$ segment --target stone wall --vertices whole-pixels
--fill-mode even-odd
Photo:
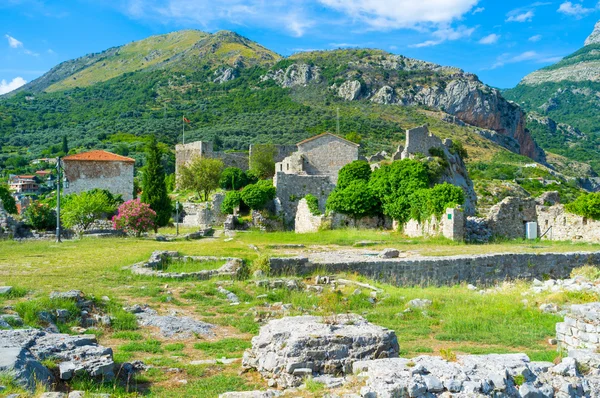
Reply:
[[[297,208],[300,200],[308,194],[314,195],[319,201],[319,207],[324,213],[326,201],[328,197],[335,187],[328,176],[299,175],[276,172],[274,183],[277,191],[276,195],[278,199],[278,211],[283,217],[286,228],[294,229]]]
[[[302,143],[298,144],[298,152],[302,154],[305,160],[304,171],[309,175],[325,175],[330,177],[332,182],[336,184],[339,171],[342,167],[358,159],[358,154],[359,146],[341,138],[331,134],[325,134],[317,138],[311,140],[307,140]]]
[[[434,148],[442,148],[443,146],[442,140],[438,137],[429,132],[427,126],[421,126],[406,131],[406,143],[404,149],[403,149],[401,158],[404,159],[410,157],[410,155],[419,154],[429,156],[429,149]]]
[[[66,178],[68,179],[69,187],[64,189],[64,194],[80,193],[91,190],[96,188],[108,190],[114,195],[121,195],[124,201],[133,199],[134,162],[106,161],[90,161],[68,160],[64,159],[63,164]]]
[[[421,222],[415,220],[411,220],[404,225],[403,229],[403,233],[410,237],[428,237],[443,236],[449,239],[462,242],[465,238],[466,222],[466,218],[463,210],[458,208],[450,208],[442,215],[440,220],[434,215],[428,220]]]
[[[212,143],[200,141],[196,141],[188,144],[180,144],[176,145],[176,175],[179,175],[179,171],[180,167],[188,163],[195,157],[204,157],[214,159],[221,159],[226,167],[236,167],[244,170],[248,170],[249,164],[249,160],[248,153],[244,152],[226,152],[214,151]]]
[[[536,209],[536,201],[530,198],[524,199],[513,197],[508,197],[491,208],[487,219],[487,223],[492,232],[493,236],[509,239],[521,239],[525,238],[525,224],[528,222],[535,222],[537,218]]]
[[[537,206],[537,214],[538,230],[539,236],[547,232],[543,239],[567,241],[565,240],[575,240],[583,242],[600,243],[600,221],[590,219],[567,212],[562,204],[551,206]]]
[[[318,232],[322,226],[324,221],[326,217],[323,215],[316,216],[312,214],[308,206],[306,199],[301,199],[298,203],[295,219],[295,233],[311,233]]]
[[[210,202],[194,203],[185,202],[180,204],[183,209],[180,214],[180,221],[183,226],[192,227],[198,227],[203,229],[222,224],[227,216],[221,213],[221,205],[224,199],[224,194],[218,193],[213,195]]]
[[[437,286],[442,285],[451,286],[462,283],[470,283],[480,286],[492,285],[505,280],[527,280],[548,278],[557,279],[568,278],[573,268],[591,264],[600,264],[600,252],[578,252],[574,253],[549,253],[537,254],[515,253],[436,257],[422,257],[391,259],[383,259],[367,255],[351,260],[341,256],[332,256],[325,260],[321,259],[312,261],[305,257],[281,258],[271,258],[270,268],[273,275],[286,273],[299,275],[310,274],[324,269],[327,273],[337,273],[344,272],[360,274],[370,279],[399,286],[432,285]]]
[[[273,159],[275,163],[281,162],[284,159],[292,154],[297,151],[297,145],[273,145],[267,144],[274,149],[274,155]],[[254,152],[261,150],[261,147],[265,147],[265,144],[254,144],[249,146],[249,157],[251,161]]]
[[[564,322],[556,324],[556,337],[559,345],[559,349],[567,351],[571,349],[589,349],[595,351],[600,347],[600,302],[586,304],[572,305],[568,314],[565,315]]]

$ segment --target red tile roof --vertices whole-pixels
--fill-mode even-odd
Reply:
[[[62,159],[64,161],[109,161],[130,162],[132,163],[136,161],[131,158],[119,155],[105,151],[101,150],[95,150],[91,151],[67,156]]]

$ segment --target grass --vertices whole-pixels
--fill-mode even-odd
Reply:
[[[227,338],[214,342],[202,342],[194,344],[194,348],[204,351],[203,353],[212,358],[221,358],[225,357],[227,358],[240,357],[244,350],[251,347],[251,343],[248,341],[235,338]]]
[[[256,316],[270,315],[272,310],[265,305],[279,302],[292,304],[289,315],[299,315],[307,312],[320,315],[348,312],[362,314],[373,323],[396,330],[403,357],[447,354],[525,352],[534,360],[553,361],[557,355],[554,347],[546,343],[555,334],[554,325],[561,318],[540,312],[538,306],[543,302],[562,304],[581,303],[600,300],[596,294],[575,292],[543,293],[534,297],[527,296],[529,304],[523,304],[523,295],[531,286],[522,282],[484,295],[468,290],[466,286],[411,288],[395,287],[373,282],[357,275],[345,274],[340,277],[370,283],[384,290],[373,304],[368,291],[353,295],[355,286],[339,286],[335,293],[326,288],[323,294],[257,287],[253,280],[235,281],[225,277],[208,280],[167,280],[133,275],[124,267],[147,259],[154,250],[174,250],[184,255],[228,257],[240,257],[251,263],[260,257],[278,256],[289,250],[269,248],[273,244],[305,244],[308,250],[330,250],[350,247],[357,241],[367,240],[379,243],[367,250],[389,247],[431,255],[469,254],[495,252],[585,251],[600,250],[600,245],[573,244],[562,242],[498,242],[487,245],[464,245],[442,240],[407,239],[393,232],[342,230],[303,235],[288,233],[267,234],[258,232],[239,233],[232,241],[217,238],[194,241],[159,242],[145,239],[85,239],[60,244],[40,241],[26,242],[0,241],[0,279],[4,285],[18,286],[16,296],[0,297],[0,303],[14,307],[28,326],[41,326],[39,312],[63,308],[74,314],[60,328],[67,331],[78,312],[74,302],[48,299],[48,293],[57,290],[80,289],[89,297],[109,296],[108,304],[96,299],[96,304],[112,317],[112,326],[92,331],[102,344],[114,348],[114,359],[119,363],[140,359],[157,369],[131,380],[129,387],[112,383],[99,384],[85,379],[78,379],[72,384],[93,392],[109,392],[119,396],[145,395],[151,397],[191,396],[216,397],[222,392],[268,388],[255,372],[239,374],[239,365],[187,366],[190,360],[240,356],[260,329]],[[217,326],[219,339],[214,341],[195,340],[171,341],[155,335],[152,329],[138,329],[135,315],[124,311],[122,306],[146,303],[164,313],[174,309]],[[217,281],[240,297],[241,303],[233,307],[217,289]],[[427,309],[404,312],[408,302],[416,298],[433,300]],[[165,372],[168,368],[183,369],[179,375]],[[188,384],[176,383],[177,379],[186,379]],[[258,246],[258,253],[248,245]]]

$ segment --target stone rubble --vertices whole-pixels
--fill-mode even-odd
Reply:
[[[237,295],[230,291],[229,291],[221,286],[218,286],[217,291],[218,289],[218,292],[226,296],[226,297],[230,302],[233,305],[241,303]]]
[[[147,307],[142,307],[136,304],[135,306],[123,308],[127,311],[135,314],[137,318],[139,325],[154,327],[158,328],[164,337],[171,338],[181,339],[194,337],[195,334],[206,336],[214,336],[213,329],[214,325],[199,321],[189,317],[183,317],[172,315],[164,316],[158,315],[156,311]]]
[[[587,349],[595,351],[600,347],[600,302],[586,304],[572,305],[568,313],[564,318],[564,322],[556,323],[556,339],[560,349],[566,350],[573,349]]]
[[[397,358],[354,362],[353,372],[366,380],[366,384],[360,391],[363,398],[424,397],[482,397],[486,396],[501,397],[537,397],[542,398],[565,397],[597,397],[600,393],[600,372],[596,369],[590,374],[582,376],[577,369],[577,361],[573,358],[566,358],[558,365],[548,362],[531,362],[526,354],[459,355],[456,362],[450,362],[438,357],[422,356],[413,359]]]
[[[73,336],[65,334],[50,333],[34,329],[21,329],[17,330],[0,330],[0,372],[14,372],[17,382],[27,388],[33,388],[38,381],[49,386],[55,381],[52,374],[41,362],[46,359],[52,359],[59,362],[59,372],[61,380],[69,380],[76,374],[84,373],[90,376],[105,380],[110,380],[114,378],[114,364],[112,356],[112,349],[98,345],[95,336],[91,335]]]
[[[252,348],[244,353],[242,363],[245,369],[256,369],[269,381],[269,385],[284,388],[299,386],[305,377],[327,374],[337,376],[351,373],[352,363],[358,360],[396,357],[398,353],[398,342],[394,331],[371,324],[358,315],[345,314],[328,317],[306,316],[289,317],[273,320],[262,326],[258,335],[252,339]]]

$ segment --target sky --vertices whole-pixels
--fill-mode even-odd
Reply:
[[[476,74],[484,83],[501,88],[513,88],[526,74],[557,61],[580,48],[600,17],[600,1],[588,0],[524,2],[517,0],[210,0],[0,0],[0,94],[6,93],[40,76],[61,62],[155,35],[183,29],[197,29],[209,32],[232,30],[282,55],[289,55],[301,51],[356,47],[378,48],[397,54],[459,68]]]

